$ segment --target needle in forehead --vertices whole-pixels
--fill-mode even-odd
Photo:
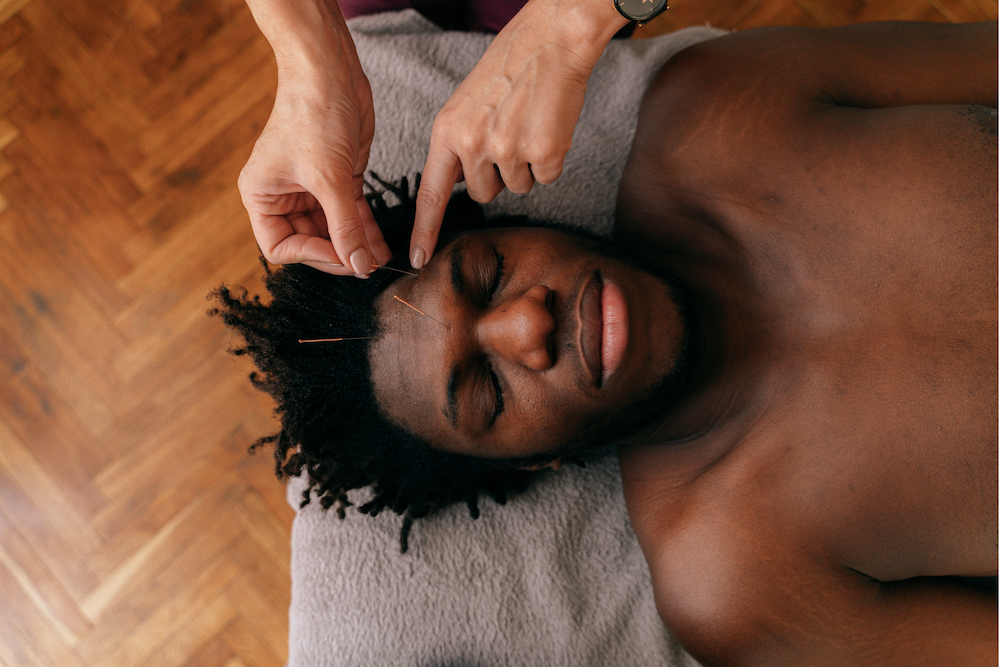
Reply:
[[[429,315],[420,309],[404,300],[397,295],[393,295],[393,298],[428,318],[440,324],[446,328],[451,329],[447,325],[433,317]]]
[[[335,338],[306,339],[298,339],[299,344],[308,343],[312,343],[335,342],[353,340],[367,340],[374,339],[374,337],[339,337]]]

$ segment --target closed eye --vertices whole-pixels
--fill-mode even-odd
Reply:
[[[481,309],[488,308],[502,285],[504,258],[495,246],[475,243],[471,237],[466,237],[452,253],[451,277],[453,286],[457,295],[465,294]],[[477,385],[476,394],[484,415],[492,426],[504,411],[504,393],[500,379],[487,356],[483,354],[477,374]],[[471,273],[471,281],[466,281],[466,270]],[[470,293],[465,292],[468,284],[471,288]]]
[[[489,361],[485,361],[485,368],[491,383],[495,398],[493,409],[490,416],[490,426],[492,426],[504,411],[504,406],[503,391],[498,377]]]
[[[486,364],[496,398],[495,404],[495,408],[491,417],[490,424],[492,426],[503,412],[504,406],[503,391],[498,376],[489,362]],[[487,305],[491,303],[500,286],[503,274],[503,255],[493,246],[493,252],[495,261],[492,279],[487,292]]]
[[[490,255],[484,255],[475,265],[475,279],[476,291],[480,307],[485,308],[489,306],[500,287],[503,275],[503,257],[494,246]]]

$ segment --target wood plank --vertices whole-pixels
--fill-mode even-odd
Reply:
[[[60,583],[75,596],[96,582],[81,558],[102,547],[103,540],[91,524],[87,515],[74,500],[74,493],[66,489],[60,479],[51,476],[29,447],[4,418],[0,421],[0,511],[17,519],[17,529],[39,555],[45,565],[56,574]]]
[[[204,86],[218,85],[226,70],[232,66],[234,56],[252,48],[258,48],[264,40],[245,3],[239,3],[232,11],[224,26],[210,39],[200,43],[195,57],[186,58],[159,81],[154,89],[140,101],[150,119],[159,119],[173,110],[181,99],[186,99]]]
[[[239,470],[250,486],[260,497],[272,515],[284,526],[291,526],[296,511],[287,503],[285,484],[278,481],[274,472],[274,463],[271,449],[257,451],[254,455],[249,456],[240,463]],[[265,425],[256,428],[250,423],[245,427],[256,429],[242,436],[238,442],[248,444],[254,442],[258,437],[279,431],[280,423],[272,415]],[[266,416],[273,404],[259,392],[254,391],[259,397],[260,407],[255,414]],[[284,541],[275,543],[284,548]]]
[[[133,179],[145,191],[149,191],[157,180],[176,170],[206,145],[214,136],[223,131],[271,92],[261,89],[257,73],[269,63],[273,63],[273,56],[266,42],[255,41],[244,53],[239,54],[228,67],[211,80],[216,83],[199,87],[194,94],[140,134],[140,143],[146,156],[145,161],[132,170]]]
[[[110,205],[126,208],[140,193],[127,172],[107,148],[107,141],[114,141],[116,137],[95,138],[79,121],[77,116],[66,115],[62,110],[66,103],[65,97],[54,94],[59,90],[58,79],[49,81],[42,109],[21,105],[8,112],[9,119],[16,124],[24,138],[14,145],[22,147],[19,157],[49,172],[48,182],[55,180],[61,185],[60,195],[66,199],[73,197],[79,201],[81,193],[99,193],[100,197],[89,198],[84,210],[100,212]],[[23,87],[25,70],[14,77],[16,89],[27,97],[36,89],[37,81]],[[29,56],[37,46],[29,42],[29,46],[19,45],[17,49],[26,51]],[[14,159],[12,145],[4,151],[10,159]],[[77,102],[75,110],[80,114],[83,102]]]
[[[149,32],[149,39],[159,47],[160,54],[157,58],[145,63],[144,68],[152,79],[158,81],[183,64],[189,54],[201,44],[211,39],[213,35],[245,10],[245,4],[240,0],[217,0],[211,3],[196,3],[186,2],[179,5],[179,11],[168,12],[159,26]]]
[[[240,170],[249,157],[251,148],[268,117],[273,100],[268,96],[222,132],[211,142],[186,161],[128,208],[129,215],[149,233],[135,235],[122,247],[137,266],[171,235],[185,233],[184,224],[192,219],[209,203],[225,196],[233,209],[234,231],[242,230],[249,235],[247,241],[253,241],[248,219],[238,198],[236,184]]]
[[[202,430],[198,427],[209,422],[209,417],[186,420],[166,434],[151,440],[154,446],[139,442],[135,454],[121,458],[137,463],[130,467],[117,461],[106,469],[99,478],[102,488],[114,490],[113,501],[92,516],[93,526],[110,541],[118,534],[155,529],[172,520],[179,508],[198,501],[204,491],[224,482],[241,489],[246,485],[242,480],[235,482],[225,475],[247,455],[241,448],[215,445],[220,442],[228,442],[212,430]],[[192,450],[192,443],[183,439],[183,432],[199,432],[199,448]],[[231,415],[218,415],[219,429],[230,429]]]
[[[58,388],[58,393],[66,403],[72,407],[77,416],[90,432],[98,436],[117,419],[110,405],[116,390],[105,385],[94,386],[93,376],[81,373],[81,368],[68,360],[67,356],[58,349],[64,342],[59,338],[52,339],[47,331],[38,326],[37,318],[31,317],[20,304],[0,294],[0,343],[3,347],[0,357],[10,372],[8,377],[12,380],[30,365],[47,381],[49,386]]]
[[[232,521],[229,512],[241,499],[245,489],[231,474],[205,490],[185,520],[179,522],[163,548],[152,551],[144,566],[102,606],[103,612],[116,623],[102,623],[80,640],[77,651],[91,667],[141,664],[151,659],[177,628],[188,626],[202,609],[222,594],[240,573],[231,560],[223,557],[228,544],[239,537],[241,530],[237,522]]]
[[[222,637],[220,633],[213,636],[192,652],[182,667],[224,667],[235,657],[232,650]]]
[[[14,15],[7,20],[0,20],[0,52],[5,51],[17,43],[20,38],[28,29],[19,16]],[[0,9],[0,17],[4,10]]]
[[[0,383],[0,414],[12,431],[24,442],[31,443],[31,451],[46,473],[55,478],[79,509],[85,512],[95,511],[107,502],[92,482],[92,475],[108,464],[107,455],[97,438],[90,434],[73,412],[35,371],[30,367],[10,382]]]
[[[37,155],[25,157],[32,150],[22,142],[23,136],[11,143],[6,152],[8,158],[17,164],[16,171],[0,184],[0,190],[5,196],[16,215],[0,216],[0,234],[19,245],[10,246],[4,254],[19,266],[28,267],[39,285],[54,286],[60,277],[71,277],[72,282],[58,282],[59,289],[68,284],[75,284],[88,301],[87,307],[97,309],[107,319],[112,318],[128,301],[117,288],[116,280],[133,269],[133,264],[120,247],[121,240],[132,234],[127,217],[103,200],[92,202],[99,208],[95,211],[85,208],[79,200],[58,189],[52,179],[42,177],[47,171],[46,165],[36,161]],[[31,248],[48,267],[56,269],[54,273],[43,272],[40,268],[30,269],[30,265],[38,261],[24,255],[24,248]]]
[[[74,645],[81,635],[92,627],[81,613],[76,601],[60,583],[57,577],[44,563],[42,558],[17,530],[4,511],[0,510],[0,567],[4,567],[33,606],[46,620],[59,637],[62,642],[69,646]]]
[[[13,17],[33,0],[0,0],[0,23],[4,23]]]
[[[81,604],[81,611],[93,622],[97,622],[111,604],[125,595],[135,579],[147,567],[158,551],[163,550],[173,539],[180,525],[191,518],[192,514],[201,507],[199,499],[195,499],[179,512],[174,514],[162,528],[149,538],[144,541],[141,547],[132,553],[113,571],[104,576],[99,585],[89,592]]]
[[[15,46],[12,46],[0,51],[0,81],[7,81],[21,71],[24,67],[26,63],[26,59],[21,50]]]
[[[223,633],[227,644],[239,657],[227,662],[225,667],[266,667],[285,664],[287,660],[287,648],[280,652],[273,650],[269,643],[256,633],[258,629],[243,616]]]
[[[18,585],[15,579],[5,567],[0,567],[0,589],[5,593],[0,598],[0,607],[3,611],[4,622],[0,624],[0,659],[8,664],[18,666],[45,667],[57,665],[61,667],[87,667],[77,654],[51,625],[45,615],[40,613]]]
[[[107,74],[100,61],[73,30],[63,21],[58,12],[47,0],[34,0],[19,13],[31,29],[31,34],[21,42],[34,42],[39,47],[32,53],[37,57],[44,57],[56,67],[62,75],[75,82],[79,91],[96,107],[104,109],[109,118],[113,119],[121,130],[123,138],[132,135],[148,126],[149,122],[140,107],[119,89],[117,80]]]
[[[201,648],[227,631],[234,623],[239,622],[241,608],[225,594],[221,594],[196,609],[196,613],[190,620],[179,626],[164,640],[160,650],[156,651],[155,658],[151,663],[159,667],[179,667],[190,662],[192,657],[200,653]],[[218,654],[229,653],[227,657],[231,657],[231,652],[225,650],[225,645],[220,644]]]
[[[25,222],[14,210],[0,215],[0,313],[3,328],[11,334],[22,338],[22,347],[38,360],[38,367],[80,413],[81,420],[93,426],[95,435],[105,426],[120,385],[117,377],[109,372],[116,354],[123,348],[124,339],[111,320],[95,304],[108,306],[111,299],[100,296],[111,294],[116,301],[122,299],[113,286],[100,289],[102,279],[89,277],[81,262],[71,261],[78,255],[74,246],[53,247],[44,239],[35,238],[40,229]],[[20,181],[16,176],[4,181],[3,186],[8,193],[10,183]],[[76,292],[66,289],[69,285],[81,288]]]
[[[245,579],[238,579],[227,593],[234,600],[238,600],[245,613],[223,632],[225,640],[235,653],[240,656],[241,662],[251,667],[268,667],[274,665],[283,665],[287,660],[287,624],[275,624],[266,622],[266,613],[267,605],[259,606],[259,592],[247,583]]]

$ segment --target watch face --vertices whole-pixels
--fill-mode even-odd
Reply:
[[[620,12],[624,14],[627,18],[641,22],[647,21],[661,13],[666,8],[667,0],[615,0]]]

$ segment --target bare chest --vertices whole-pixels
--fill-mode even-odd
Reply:
[[[976,368],[975,361],[957,353],[954,358],[920,358],[918,349],[888,342],[868,351],[856,350],[856,359],[807,366],[735,449],[732,461],[723,462],[718,481],[764,500],[751,505],[762,509],[759,520],[782,522],[837,563],[884,581],[920,576],[995,574],[997,558],[997,432],[996,363]]]
[[[629,468],[645,467],[642,484],[669,488],[655,503],[633,505],[669,517],[681,506],[687,516],[729,516],[829,562],[886,581],[922,576],[995,574],[997,558],[997,332],[995,283],[983,285],[982,273],[963,267],[952,273],[895,258],[876,268],[818,258],[795,276],[795,284],[775,290],[775,320],[766,324],[774,342],[768,349],[767,380],[737,429],[718,431],[674,453],[658,452],[623,461],[623,477]],[[697,447],[729,453],[712,463],[697,462]]]

